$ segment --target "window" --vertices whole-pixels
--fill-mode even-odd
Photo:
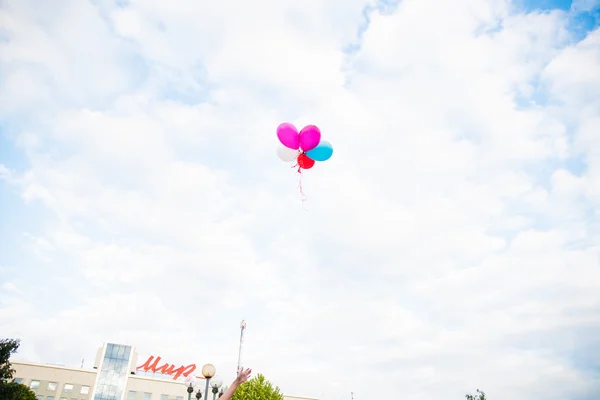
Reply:
[[[66,393],[71,393],[73,390],[73,385],[71,384],[65,384],[64,387],[63,392]]]
[[[57,386],[57,383],[55,382],[49,382],[48,385],[48,390],[51,391],[55,391]]]
[[[126,390],[125,381],[126,376],[129,374],[128,365],[132,351],[131,346],[118,345],[107,343],[105,349],[103,360],[99,369],[97,385],[94,389],[95,399],[101,400],[114,399],[119,399],[124,398],[124,394]]]
[[[134,400],[136,397],[137,392],[135,391],[129,391],[128,396],[128,400]]]
[[[151,400],[152,396],[152,394],[150,393],[145,393],[144,396],[144,400]]]
[[[22,384],[23,383],[23,379],[21,378],[15,378],[13,381],[16,383]]]
[[[47,395],[46,400],[54,400],[54,396],[48,396]]]
[[[61,397],[60,400],[67,400],[67,398],[65,397]]]
[[[32,380],[30,384],[30,388],[32,389],[36,389],[39,388],[40,382],[39,380]]]
[[[176,400],[183,400],[183,397],[182,396],[178,396],[177,395]]]
[[[44,396],[42,395],[37,395],[36,398],[38,400],[44,400]]]
[[[168,400],[168,395],[164,394],[161,394],[161,400]]]
[[[82,394],[88,394],[89,392],[90,387],[88,386],[82,386],[80,392]]]

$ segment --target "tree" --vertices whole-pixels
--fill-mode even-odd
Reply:
[[[270,382],[262,375],[258,373],[258,375],[239,386],[233,396],[231,400],[283,400],[283,395],[280,391],[279,387],[275,386]]]
[[[36,396],[34,392],[28,387],[22,384],[14,382],[8,382],[4,383],[0,383],[0,398],[3,400],[36,400]]]
[[[16,352],[20,344],[20,340],[8,339],[0,339],[0,399],[5,400],[36,400],[35,393],[27,386],[12,381],[15,370],[11,368],[10,359],[11,355]]]
[[[466,397],[466,400],[486,400],[486,396],[484,392],[478,389],[476,390],[477,394],[476,395],[468,394],[464,397]]]
[[[20,340],[8,339],[0,339],[0,381],[12,380],[14,371],[11,367],[9,360],[12,354],[16,352],[20,344]]]

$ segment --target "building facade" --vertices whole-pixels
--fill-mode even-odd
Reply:
[[[204,387],[204,378],[197,373],[195,364],[178,366],[161,361],[161,357],[150,356],[140,366],[135,348],[128,345],[107,343],[98,349],[93,369],[76,368],[47,364],[14,361],[10,361],[15,371],[14,380],[30,387],[36,394],[38,400],[188,400],[187,384],[192,378],[200,383],[199,387]],[[284,396],[284,400],[317,400],[292,396]],[[209,400],[218,397],[209,389]]]

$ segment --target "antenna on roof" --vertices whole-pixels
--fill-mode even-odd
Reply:
[[[83,369],[84,363],[84,359],[82,359],[81,364],[81,369]]]

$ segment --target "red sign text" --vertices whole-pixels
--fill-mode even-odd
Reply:
[[[181,366],[177,368],[172,364],[165,363],[159,367],[158,365],[161,359],[160,355],[154,358],[154,356],[150,356],[145,363],[140,366],[136,367],[136,370],[143,370],[147,372],[151,371],[155,373],[158,372],[167,375],[173,375],[173,380],[177,380],[181,376],[187,377],[196,370],[196,364],[191,364],[187,366]]]

